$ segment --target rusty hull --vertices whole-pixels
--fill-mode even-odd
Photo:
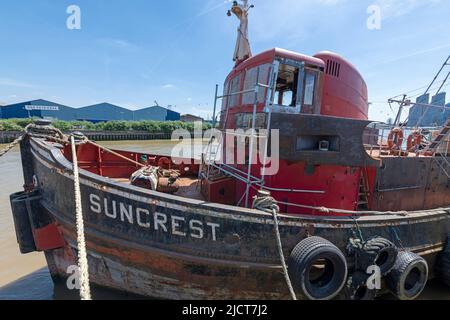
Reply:
[[[82,170],[80,179],[91,282],[98,285],[147,296],[168,299],[288,299],[289,295],[281,270],[274,233],[273,221],[271,215],[259,211],[183,198],[142,189],[116,182]],[[280,215],[280,231],[285,255],[288,256],[297,243],[309,235],[316,235],[328,239],[345,252],[349,238],[360,234],[366,239],[375,236],[381,236],[391,240],[399,246],[418,253],[426,258],[432,271],[436,254],[442,250],[450,227],[450,208],[412,212],[405,216],[397,215],[354,217],[333,217]],[[53,278],[67,278],[67,266],[76,264],[76,236],[71,163],[63,157],[58,146],[38,139],[27,139],[22,142],[22,152],[25,180],[29,185],[35,178],[42,196],[40,216],[49,216],[55,221],[66,242],[65,247],[45,252]],[[348,256],[349,267],[353,262]],[[116,219],[113,208],[116,204]]]

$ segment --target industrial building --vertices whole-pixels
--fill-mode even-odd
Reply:
[[[140,121],[144,120],[165,121],[176,121],[180,120],[180,114],[166,108],[159,106],[150,107],[134,111],[115,105],[108,103],[102,103],[79,108],[75,108],[44,100],[34,100],[0,107],[0,118],[4,119],[37,117],[39,118],[70,121],[79,120],[93,122],[93,123],[111,121]]]
[[[133,120],[133,111],[122,107],[107,103],[100,103],[102,104],[97,104],[76,109],[76,119],[78,120],[87,121],[95,123],[101,122],[122,120],[129,121]]]
[[[183,122],[189,123],[198,122],[203,122],[204,120],[203,118],[190,114],[184,114],[186,115],[182,115],[180,119]]]
[[[413,126],[429,127],[442,126],[450,117],[450,103],[446,104],[446,93],[442,92],[432,97],[430,102],[430,95],[426,94],[418,97],[416,100],[416,104],[409,110],[408,126],[415,127]]]
[[[154,106],[146,108],[138,110],[137,110],[133,112],[135,121],[144,120],[168,121],[179,121],[180,119],[180,114],[178,113],[163,107],[159,106]]]
[[[30,101],[4,106],[0,108],[0,118],[6,119],[15,118],[27,118],[34,117],[55,119],[64,120],[68,121],[76,119],[76,110],[70,107],[45,100],[33,100],[35,101]]]

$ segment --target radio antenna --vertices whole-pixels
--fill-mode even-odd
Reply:
[[[237,65],[243,61],[244,61],[252,56],[251,48],[249,40],[248,31],[248,13],[251,8],[254,8],[254,4],[249,6],[248,0],[242,0],[240,1],[234,1],[231,10],[228,11],[227,15],[230,16],[233,14],[239,19],[240,25],[237,31],[238,34],[237,37],[236,45],[233,57],[233,61],[235,61]]]

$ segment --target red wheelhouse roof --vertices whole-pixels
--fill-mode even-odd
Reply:
[[[283,58],[291,59],[297,61],[303,61],[311,65],[324,68],[325,64],[321,59],[310,56],[287,50],[279,48],[274,48],[265,51],[254,56],[242,62],[236,66],[228,76],[227,79],[244,70],[259,65],[272,62],[276,57]]]

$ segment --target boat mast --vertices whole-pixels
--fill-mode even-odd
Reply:
[[[237,31],[238,34],[237,37],[236,45],[233,57],[233,61],[235,61],[237,65],[242,62],[251,57],[252,55],[248,34],[248,11],[255,6],[251,5],[249,7],[248,0],[243,0],[239,1],[234,1],[231,9],[227,13],[229,17],[233,14],[239,19],[240,25]]]

